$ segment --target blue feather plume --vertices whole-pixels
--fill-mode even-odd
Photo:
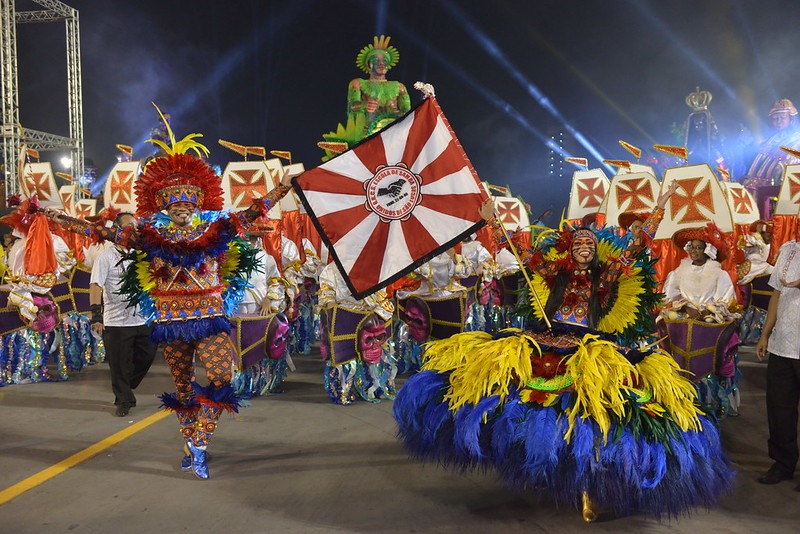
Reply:
[[[173,321],[154,324],[150,337],[151,341],[155,344],[165,343],[173,341],[193,341],[205,338],[220,333],[230,333],[232,329],[232,325],[226,317],[219,316],[179,321]]]
[[[475,407],[467,406],[463,408],[456,414],[455,421],[455,428],[454,437],[456,450],[472,459],[479,460],[483,460],[485,456],[481,449],[479,438],[482,429],[484,416],[496,409],[499,403],[500,398],[497,394],[483,399]]]
[[[511,446],[517,439],[518,431],[521,427],[520,422],[524,418],[527,406],[519,401],[519,395],[516,389],[510,391],[505,403],[502,407],[499,415],[492,424],[492,428],[491,449],[496,462],[500,464],[504,462],[506,453]]]

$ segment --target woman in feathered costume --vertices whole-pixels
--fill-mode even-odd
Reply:
[[[209,150],[195,140],[200,134],[192,134],[177,142],[167,123],[171,147],[158,140],[151,140],[167,153],[148,162],[136,183],[138,229],[110,229],[54,213],[49,215],[70,230],[117,243],[134,250],[134,261],[124,274],[121,292],[127,295],[132,305],[138,305],[153,326],[152,341],[161,344],[176,387],[176,393],[165,393],[161,398],[164,407],[176,413],[185,442],[181,470],[192,471],[199,479],[207,479],[206,449],[222,411],[238,411],[238,398],[230,385],[235,353],[229,334],[232,327],[228,317],[235,312],[255,263],[255,252],[243,239],[245,231],[287,193],[291,176],[285,176],[280,185],[242,212],[222,213],[223,201],[220,177],[199,157]],[[204,387],[195,382],[195,359],[202,363],[210,384]],[[91,310],[102,316],[101,310]]]
[[[660,195],[656,209],[643,226],[643,234],[623,249],[617,246],[611,231],[582,229],[554,232],[548,247],[522,258],[529,284],[546,304],[528,311],[540,327],[529,331],[507,330],[495,337],[481,332],[464,333],[428,344],[422,372],[411,377],[399,392],[393,408],[401,437],[413,456],[463,468],[494,468],[509,486],[547,491],[557,503],[577,506],[586,521],[595,521],[601,508],[617,514],[641,513],[677,515],[697,506],[711,506],[732,481],[733,472],[721,451],[717,430],[696,402],[693,384],[682,376],[672,357],[659,349],[637,348],[636,341],[654,330],[651,310],[659,301],[651,260],[644,254],[645,240],[654,235],[674,187]]]

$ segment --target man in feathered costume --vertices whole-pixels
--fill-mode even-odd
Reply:
[[[465,468],[495,468],[503,480],[513,487],[545,490],[557,503],[578,506],[587,522],[595,520],[602,508],[618,514],[645,512],[658,516],[682,513],[697,505],[711,506],[731,483],[732,472],[721,450],[716,427],[700,409],[693,384],[681,375],[673,358],[660,349],[639,348],[635,342],[654,331],[652,310],[659,301],[652,262],[645,254],[646,239],[654,235],[674,187],[658,196],[657,208],[644,224],[642,234],[622,250],[612,230],[564,229],[538,251],[521,258],[525,277],[546,305],[532,307],[533,331],[506,330],[494,337],[482,332],[468,332],[428,344],[422,371],[409,379],[399,392],[393,408],[401,436],[411,453],[420,458]]]
[[[206,449],[222,411],[238,411],[238,398],[230,385],[235,354],[229,335],[232,327],[228,317],[236,311],[254,264],[255,251],[242,239],[246,230],[288,192],[290,176],[286,175],[279,186],[241,212],[224,213],[221,180],[199,156],[209,151],[195,140],[200,134],[192,134],[177,142],[167,123],[171,147],[159,140],[151,140],[167,154],[149,161],[136,183],[138,229],[110,229],[54,213],[49,214],[70,230],[117,243],[134,251],[133,261],[123,276],[121,292],[137,305],[153,326],[151,340],[162,345],[177,391],[162,395],[163,406],[177,415],[185,442],[182,470],[191,471],[200,479],[207,479]],[[204,387],[195,381],[195,359],[203,365],[210,384]]]

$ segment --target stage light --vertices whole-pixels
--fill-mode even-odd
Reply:
[[[67,156],[62,156],[60,159],[60,164],[61,164],[63,168],[67,169],[71,168],[73,162],[71,157]]]

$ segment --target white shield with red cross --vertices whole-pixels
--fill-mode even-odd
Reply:
[[[734,224],[741,225],[748,225],[759,219],[759,211],[754,199],[751,194],[741,183],[729,182],[720,182],[725,192],[728,203],[733,219]]]
[[[528,211],[524,203],[519,199],[515,197],[493,197],[497,219],[509,231],[517,231],[521,229],[527,229],[530,224]]]
[[[800,206],[800,164],[792,164],[785,168],[776,206],[774,215],[796,215]]]
[[[583,171],[581,170],[573,172],[573,177],[567,214],[567,219],[571,220],[580,219],[587,215],[598,213],[609,188],[609,180],[605,174],[601,169],[592,169]]]
[[[35,194],[38,198],[40,205],[44,207],[62,209],[62,205],[61,198],[55,180],[51,164],[48,162],[30,163],[25,164],[20,180],[22,190],[26,197],[30,197]]]
[[[678,183],[678,188],[667,202],[664,218],[656,234],[655,239],[669,239],[676,231],[686,228],[695,228],[704,226],[713,221],[723,233],[733,232],[734,226],[731,211],[724,191],[712,169],[706,164],[666,169],[661,189],[666,191],[674,181]]]
[[[81,199],[75,203],[75,216],[79,218],[84,219],[88,217],[92,217],[96,215],[96,209],[97,199]]]
[[[606,224],[613,225],[618,225],[619,214],[626,212],[651,212],[655,205],[660,185],[653,174],[641,172],[635,173],[619,173],[612,178],[607,197],[607,203],[605,207]]]
[[[75,199],[77,186],[73,184],[61,186],[59,192],[64,210],[67,214],[74,217],[75,215]]]
[[[265,161],[245,161],[229,162],[225,168],[222,177],[222,182],[224,205],[224,209],[238,211],[246,209],[252,205],[253,199],[262,197],[275,187],[277,181],[273,179],[272,174]],[[273,210],[270,211],[270,218],[280,219],[280,207],[276,205],[274,209],[278,217],[273,217]]]
[[[125,162],[119,162],[113,167],[105,184],[104,195],[104,199],[105,207],[113,207],[118,209],[122,212],[136,213],[136,197],[134,189],[134,184],[138,178],[139,170],[139,161],[127,161]]]

